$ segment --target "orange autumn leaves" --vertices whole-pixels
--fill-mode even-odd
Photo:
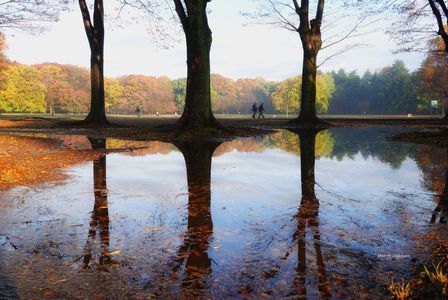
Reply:
[[[93,160],[99,156],[101,152],[89,150],[74,150],[65,148],[55,140],[43,137],[12,136],[8,135],[0,135],[0,145],[2,145],[0,151],[0,191],[9,189],[18,186],[34,186],[46,182],[62,180],[67,178],[62,169],[70,166]]]

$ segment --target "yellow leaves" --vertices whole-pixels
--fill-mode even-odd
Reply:
[[[116,251],[112,251],[108,254],[111,255],[116,255],[121,253],[121,251],[119,250],[114,250]]]

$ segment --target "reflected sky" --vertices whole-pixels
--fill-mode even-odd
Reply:
[[[308,298],[330,296],[343,298],[361,294],[385,297],[385,288],[392,278],[411,278],[417,274],[416,266],[431,259],[431,249],[417,247],[416,235],[428,232],[431,228],[431,218],[442,190],[434,189],[426,182],[430,177],[445,182],[446,161],[431,160],[423,154],[439,159],[446,156],[446,150],[427,146],[424,151],[414,145],[387,142],[384,138],[397,130],[379,128],[365,129],[338,129],[319,132],[305,144],[299,133],[283,131],[264,137],[240,139],[218,145],[198,144],[163,144],[155,142],[138,142],[139,151],[107,154],[103,159],[69,167],[64,171],[70,176],[62,182],[44,184],[33,188],[19,187],[0,193],[0,276],[7,276],[19,296],[25,298],[35,294],[45,297],[75,297],[100,294],[110,298],[150,296],[162,298],[192,295],[199,297],[286,297],[306,294]],[[301,187],[304,159],[315,174],[313,202],[304,201],[305,193]],[[103,146],[123,148],[119,141],[108,141]],[[321,281],[323,269],[325,273],[325,292]],[[104,176],[104,184],[98,185],[98,176]],[[84,136],[81,148],[89,147]],[[309,220],[306,226],[300,225],[304,218]],[[436,172],[432,166],[445,166]],[[69,138],[71,145],[76,144],[76,139]],[[142,151],[141,146],[152,151]]]

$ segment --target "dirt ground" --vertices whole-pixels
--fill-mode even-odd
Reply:
[[[402,126],[425,127],[423,128],[434,127],[443,128],[448,127],[448,121],[439,118],[428,116],[416,116],[412,117],[398,116],[393,115],[389,116],[343,116],[339,117],[333,116],[324,116],[320,118],[330,126]],[[32,128],[36,129],[55,128],[66,128],[74,122],[81,120],[80,116],[58,115],[55,117],[48,116],[10,115],[0,115],[0,129],[15,128]],[[218,116],[220,123],[227,127],[257,127],[261,126],[265,127],[276,128],[293,127],[298,125],[289,123],[293,119],[281,117],[267,117],[263,119],[253,119],[249,117],[225,117],[221,118]],[[177,118],[170,116],[154,117],[156,116],[138,118],[134,116],[108,116],[112,127],[125,127],[148,128],[165,125],[174,124]]]
[[[132,140],[145,140],[169,142],[181,139],[213,139],[230,140],[237,137],[250,136],[270,133],[272,130],[281,129],[345,127],[392,126],[415,128],[415,132],[395,138],[397,140],[428,144],[432,144],[437,139],[437,143],[448,144],[448,121],[429,116],[415,116],[411,117],[397,116],[345,116],[338,118],[331,116],[322,119],[320,124],[302,124],[295,122],[290,118],[269,117],[262,119],[253,119],[249,117],[230,117],[218,118],[219,122],[225,127],[226,131],[217,131],[195,132],[184,134],[180,134],[173,125],[178,118],[172,116],[152,117],[147,116],[139,118],[135,116],[109,116],[110,125],[103,127],[81,125],[82,116],[59,115],[55,117],[47,116],[11,115],[0,115],[0,132],[26,131],[41,132],[51,131],[63,134],[77,134],[92,135],[98,137],[127,139]]]

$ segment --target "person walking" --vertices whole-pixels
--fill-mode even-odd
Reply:
[[[255,103],[252,105],[252,109],[251,110],[253,114],[252,113],[252,118],[255,118],[255,116],[257,112],[257,103]]]
[[[259,112],[258,118],[262,118],[260,117],[264,118],[263,112],[264,110],[263,103],[261,103],[258,108],[258,112]]]

